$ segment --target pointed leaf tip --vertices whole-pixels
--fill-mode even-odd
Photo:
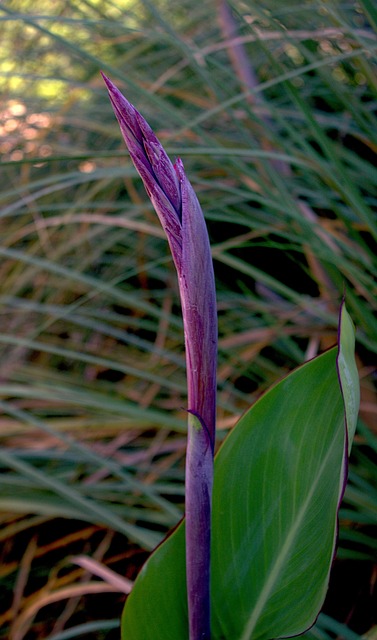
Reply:
[[[338,349],[337,363],[338,377],[344,404],[347,430],[348,448],[348,455],[350,450],[356,429],[358,415],[360,402],[360,388],[358,372],[354,354],[355,350],[355,328],[352,320],[347,310],[344,298],[340,307],[339,322]]]

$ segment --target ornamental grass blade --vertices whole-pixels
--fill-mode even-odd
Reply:
[[[337,538],[337,516],[346,478],[346,454],[355,430],[359,398],[358,378],[354,358],[354,331],[348,314],[343,304],[340,319],[339,346],[298,368],[261,397],[241,419],[225,441],[216,457],[213,501],[211,586],[212,640],[267,640],[301,634],[314,623],[325,598]],[[183,521],[170,537],[152,554],[138,578],[125,606],[122,624],[123,640],[188,640],[186,600]]]

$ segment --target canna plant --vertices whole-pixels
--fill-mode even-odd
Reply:
[[[176,529],[152,554],[142,569],[126,602],[122,622],[122,640],[265,640],[302,634],[313,625],[324,601],[336,545],[338,511],[347,479],[347,460],[355,431],[359,404],[358,376],[354,358],[354,329],[343,300],[340,311],[337,346],[298,368],[263,395],[238,422],[214,458],[216,394],[217,324],[214,277],[209,242],[201,207],[179,159],[173,165],[158,139],[144,119],[107,77],[103,75],[114,111],[130,154],[167,236],[178,277],[185,336],[188,400],[188,432],[186,465],[185,517]]]

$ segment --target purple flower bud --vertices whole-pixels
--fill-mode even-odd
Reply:
[[[217,345],[217,320],[215,287],[212,261],[208,236],[202,211],[195,193],[185,173],[182,161],[178,158],[174,166],[159,141],[145,120],[124,97],[110,80],[102,74],[108,89],[111,102],[132,160],[141,178],[166,234],[177,271],[184,324],[188,393],[188,438],[186,462],[186,566],[190,640],[210,640],[210,542],[211,500],[213,476],[213,457],[215,433]]]

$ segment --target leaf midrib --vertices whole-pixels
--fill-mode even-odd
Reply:
[[[327,453],[320,466],[316,481],[312,483],[312,487],[298,512],[279,554],[278,555],[256,602],[254,607],[241,635],[239,640],[250,640],[252,634],[257,624],[279,576],[292,547],[297,534],[309,508],[315,491],[320,483],[320,480],[330,458],[334,448],[336,431],[331,445],[327,450]]]

